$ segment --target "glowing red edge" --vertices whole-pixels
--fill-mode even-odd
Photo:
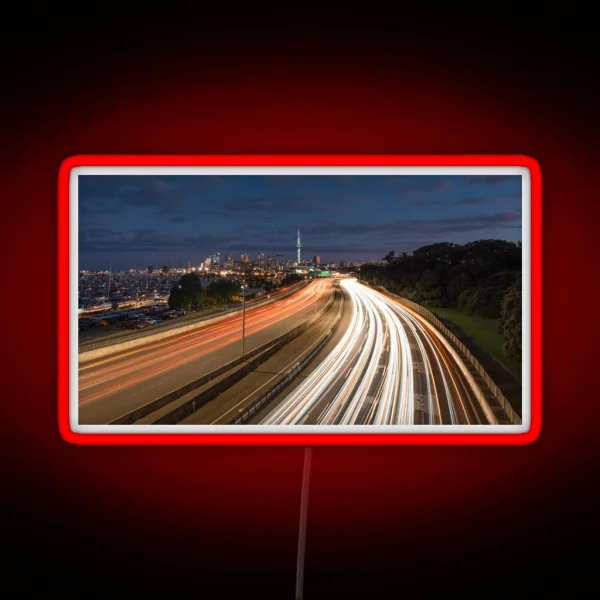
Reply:
[[[60,434],[69,443],[80,445],[226,445],[297,446],[418,445],[522,445],[534,442],[541,434],[542,416],[542,186],[540,164],[534,159],[524,155],[77,155],[65,159],[60,167],[58,185],[58,420]],[[531,188],[531,409],[529,430],[522,433],[442,434],[436,433],[402,434],[384,433],[362,434],[331,433],[315,434],[278,433],[273,434],[223,433],[208,434],[198,433],[83,434],[74,432],[70,427],[69,410],[69,182],[71,169],[83,166],[345,166],[427,166],[450,167],[455,166],[490,167],[501,166],[524,167],[530,171]]]

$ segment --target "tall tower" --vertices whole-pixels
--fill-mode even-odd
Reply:
[[[297,249],[297,259],[298,265],[300,265],[301,259],[301,246],[300,235],[300,231],[298,230]]]

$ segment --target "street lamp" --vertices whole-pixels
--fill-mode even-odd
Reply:
[[[246,282],[247,270],[247,265],[248,264],[244,263],[244,283],[241,285],[243,301],[242,324],[242,361],[245,360],[245,318],[246,292],[247,286]]]
[[[245,358],[245,307],[246,303],[245,299],[246,289],[246,285],[243,284],[241,287],[243,300],[242,326],[242,362]]]

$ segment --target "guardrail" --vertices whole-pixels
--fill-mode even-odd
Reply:
[[[212,320],[220,320],[229,316],[242,312],[243,307],[236,307],[200,317],[196,320],[169,323],[158,327],[130,334],[124,334],[120,336],[104,340],[84,342],[78,346],[79,362],[96,358],[95,354],[88,357],[80,356],[112,346],[116,347],[124,343],[145,340],[140,346],[150,342],[153,336],[167,337],[178,334],[184,327],[186,331],[204,326]],[[251,311],[258,307],[284,299],[306,286],[309,282],[300,282],[279,295],[261,300],[246,304],[246,312]]]
[[[212,388],[192,399],[156,421],[156,424],[175,424],[188,416],[216,397],[220,393],[241,379],[244,375],[258,367],[262,361],[268,358],[286,344],[311,326],[324,315],[325,311],[329,309],[334,300],[334,294],[332,294],[326,304],[314,315],[305,322],[288,332],[246,354],[244,360],[240,357],[186,385],[172,392],[120,417],[108,424],[113,425],[133,424],[140,419],[164,407],[245,362],[248,362],[247,368],[241,369]]]
[[[515,411],[500,389],[485,370],[481,364],[472,354],[466,346],[429,310],[422,306],[405,298],[392,293],[382,286],[369,286],[378,290],[421,315],[432,324],[448,338],[461,352],[475,369],[481,377],[506,414],[511,423],[516,424],[522,424],[521,418]]]
[[[280,382],[267,392],[230,423],[236,425],[245,423],[271,400],[277,396],[277,394],[305,369],[323,347],[338,326],[340,321],[343,307],[343,295],[342,301],[337,315],[328,332],[324,334],[322,339],[318,344],[304,360],[289,371]]]

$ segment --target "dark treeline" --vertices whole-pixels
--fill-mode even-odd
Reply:
[[[171,288],[168,302],[170,309],[183,309],[189,312],[193,310],[202,310],[230,303],[232,298],[241,294],[241,286],[240,282],[223,279],[215,279],[207,286],[203,288],[199,275],[195,273],[187,273],[180,278],[179,282]],[[262,287],[268,294],[280,285],[271,281],[255,280],[248,278],[248,287]],[[301,275],[291,274],[283,278],[282,285],[286,286],[305,279]]]
[[[200,277],[194,273],[189,273],[182,276],[180,280],[171,290],[168,302],[171,309],[184,309],[188,312],[193,309],[199,310],[219,305],[225,304],[230,301],[232,297],[238,295],[241,289],[239,283],[222,279],[213,281],[205,288],[202,287]]]
[[[499,331],[505,337],[504,352],[510,358],[521,360],[521,282],[522,254],[521,244],[500,240],[479,240],[462,245],[451,243],[439,243],[422,247],[409,255],[404,253],[400,255],[390,252],[384,257],[385,265],[364,265],[361,269],[361,278],[373,285],[383,286],[391,292],[428,307],[455,307],[467,314],[499,319]]]

